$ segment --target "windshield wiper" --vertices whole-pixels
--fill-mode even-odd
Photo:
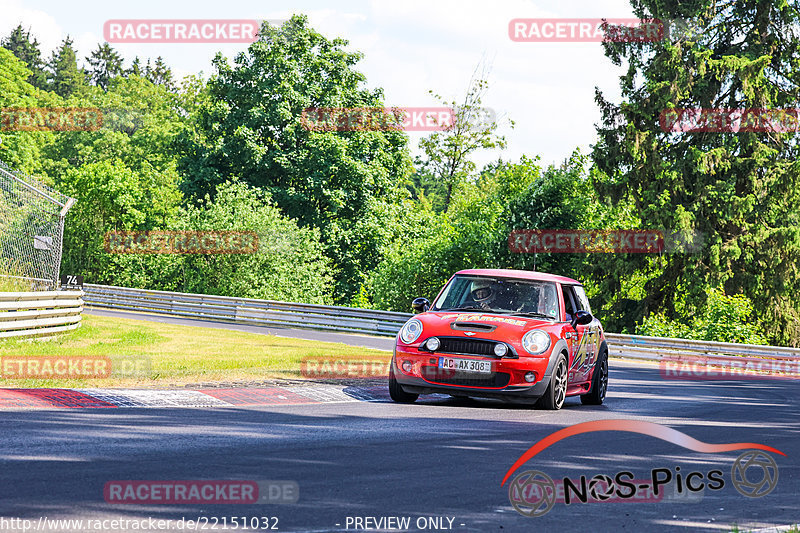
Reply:
[[[458,307],[456,308],[440,309],[436,311],[438,311],[442,312],[447,311],[471,311],[492,312],[490,311],[476,307]]]
[[[545,318],[553,320],[556,318],[550,315],[534,312],[521,312],[519,313],[510,313],[512,317],[513,316],[537,317]]]

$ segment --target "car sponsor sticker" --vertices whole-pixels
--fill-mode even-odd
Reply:
[[[504,317],[500,317],[480,314],[447,314],[440,317],[444,320],[454,319],[457,321],[476,321],[499,322],[513,325],[522,326],[526,325],[526,321]]]

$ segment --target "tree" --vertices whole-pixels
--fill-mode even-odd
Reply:
[[[664,255],[664,269],[646,283],[645,305],[639,312],[664,310],[668,318],[676,318],[675,302],[685,297],[690,314],[705,305],[707,287],[721,287],[727,295],[745,294],[753,303],[755,312],[774,341],[800,345],[800,278],[795,274],[800,256],[800,169],[797,136],[775,131],[694,132],[666,133],[658,122],[663,113],[676,108],[795,108],[800,94],[800,71],[795,58],[800,42],[796,29],[800,16],[796,3],[767,0],[708,0],[678,4],[656,0],[633,2],[639,18],[692,19],[699,30],[650,43],[604,43],[606,54],[616,65],[627,61],[627,71],[620,81],[623,102],[617,105],[607,101],[598,90],[596,99],[604,115],[593,154],[596,165],[610,178],[599,187],[605,196],[633,200],[644,225],[705,238],[699,254],[676,253]],[[627,269],[612,272],[617,284],[642,266],[631,262]]]
[[[107,42],[101,45],[86,58],[90,68],[88,70],[90,82],[106,91],[110,81],[123,72],[122,58]]]
[[[136,56],[131,64],[130,69],[129,67],[125,72],[129,75],[143,76],[143,71],[141,67],[141,62],[140,57]]]
[[[48,64],[50,86],[51,90],[63,98],[66,98],[74,94],[80,95],[84,92],[85,82],[85,74],[78,68],[76,51],[73,48],[73,40],[67,35],[58,49],[54,51]]]
[[[214,59],[215,73],[207,86],[208,102],[198,113],[197,124],[201,135],[186,146],[181,171],[187,177],[186,189],[192,196],[202,196],[213,191],[215,185],[230,176],[238,175],[250,185],[265,189],[279,208],[302,225],[319,228],[326,251],[337,269],[336,301],[347,302],[359,291],[368,271],[380,260],[383,247],[395,237],[385,229],[397,227],[396,211],[386,207],[396,204],[405,195],[402,186],[411,169],[406,136],[402,131],[318,131],[303,120],[303,111],[309,108],[383,108],[382,91],[364,89],[365,76],[354,68],[362,54],[345,51],[346,41],[339,39],[330,40],[308,27],[306,17],[295,16],[278,29],[264,23],[258,40],[236,58],[233,67],[220,54]]]
[[[476,167],[470,156],[479,149],[503,149],[506,145],[505,137],[496,134],[498,123],[495,117],[481,106],[482,100],[488,89],[488,82],[484,79],[478,78],[476,68],[463,101],[460,105],[455,101],[449,102],[439,95],[429,91],[432,95],[444,105],[449,106],[454,110],[454,116],[451,124],[420,141],[420,147],[424,152],[425,156],[417,161],[422,175],[421,181],[424,188],[443,190],[442,208],[446,211],[449,207],[454,191],[472,175]],[[509,121],[510,127],[514,126],[513,121]],[[481,77],[486,75],[485,69]]]
[[[26,81],[30,79],[31,72],[21,60],[14,56],[12,52],[0,46],[0,109],[10,107],[26,108],[58,105],[60,99],[52,93],[39,90]],[[7,131],[7,115],[3,112],[4,117],[0,117],[0,136],[3,140],[0,144],[0,159],[15,168],[34,175],[40,171],[43,159],[41,151],[48,138],[52,137],[53,133],[33,131]],[[42,178],[48,185],[53,184],[48,179]]]
[[[216,230],[252,231],[259,237],[256,253],[246,254],[193,255],[185,257],[183,291],[190,292],[322,304],[331,304],[332,277],[330,261],[325,257],[318,230],[299,227],[296,222],[282,215],[263,191],[249,187],[237,180],[220,184],[213,199],[206,197],[198,205],[188,204],[176,221],[176,228],[201,231]]]
[[[27,80],[32,85],[40,89],[47,89],[47,77],[41,57],[41,53],[38,42],[35,38],[31,41],[30,31],[25,31],[20,23],[9,35],[0,42],[0,46],[9,50],[18,58],[23,61],[31,72]]]
[[[148,59],[144,72],[144,76],[154,84],[163,86],[171,91],[174,87],[174,82],[172,72],[170,68],[166,64],[161,56],[158,56],[152,68],[150,65],[150,60]]]

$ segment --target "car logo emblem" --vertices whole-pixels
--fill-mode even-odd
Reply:
[[[474,336],[476,333],[475,332],[467,331],[463,333],[465,333],[465,335],[470,336]]]

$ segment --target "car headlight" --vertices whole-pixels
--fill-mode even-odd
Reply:
[[[417,340],[421,334],[423,329],[423,326],[420,320],[414,318],[409,320],[401,329],[399,334],[400,340],[406,344],[410,344]]]
[[[529,353],[534,355],[543,353],[550,347],[551,341],[549,335],[540,330],[531,330],[522,337],[522,347]]]

